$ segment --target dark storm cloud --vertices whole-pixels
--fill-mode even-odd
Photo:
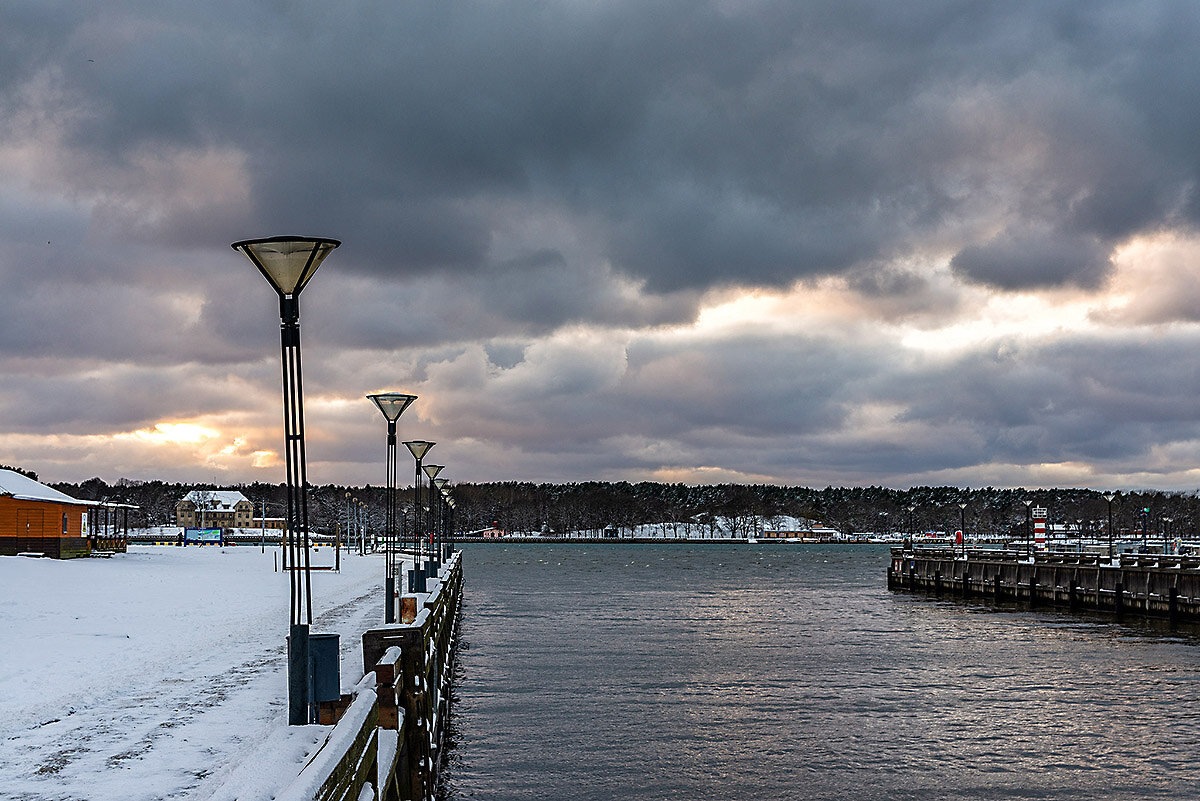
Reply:
[[[1200,377],[1186,368],[1196,344],[1187,336],[1174,336],[1154,344],[1153,358],[1147,358],[1147,344],[1075,338],[998,355],[976,354],[934,371],[918,371],[891,379],[884,393],[909,406],[904,420],[971,432],[977,443],[975,458],[1019,464],[1075,460],[1095,463],[1134,462],[1145,457],[1152,447],[1164,441],[1188,440],[1195,436],[1194,398],[1200,391]]]
[[[232,407],[277,381],[278,318],[274,295],[227,243],[274,233],[332,235],[344,242],[304,295],[306,369],[311,397],[327,400],[399,383],[424,392],[420,421],[441,427],[436,436],[482,443],[476,462],[505,477],[514,469],[506,449],[538,454],[542,480],[665,466],[711,466],[786,480],[824,465],[832,482],[1067,459],[1145,464],[1152,445],[1189,440],[1187,399],[1197,388],[1162,365],[1188,354],[1184,340],[1021,343],[1006,355],[977,352],[946,366],[900,345],[896,331],[863,333],[882,321],[934,327],[993,291],[1106,287],[1116,250],[1141,233],[1186,232],[1200,223],[1199,10],[1187,3],[847,2],[375,3],[336,3],[81,4],[19,1],[5,10],[0,43],[0,289],[21,311],[0,318],[5,415],[15,431],[131,429]],[[729,286],[797,286],[843,292],[801,337],[763,328],[718,334],[688,327]],[[312,414],[340,460],[368,439],[333,403]],[[1109,322],[1147,324],[1159,309],[1192,320],[1184,286],[1139,309],[1109,312]],[[87,412],[55,399],[75,392],[96,398]]]
[[[1106,277],[1112,266],[1107,254],[1111,250],[1094,237],[1039,233],[1005,233],[983,244],[966,247],[952,258],[951,267],[959,275],[969,280],[1011,290],[1039,287],[1050,287],[1068,284],[1086,288],[1096,288]]]
[[[208,235],[222,241],[254,231],[314,230],[358,243],[341,268],[379,276],[494,269],[506,263],[491,253],[507,219],[553,204],[596,238],[562,257],[584,267],[606,261],[659,292],[732,283],[778,285],[919,248],[927,237],[959,232],[961,275],[1005,287],[1094,282],[1113,241],[1189,210],[1199,157],[1192,101],[1200,70],[1190,55],[1199,14],[1189,5],[978,3],[703,4],[618,2],[598,5],[413,3],[394,7],[215,4],[172,11],[132,3],[94,18],[85,6],[22,7],[0,53],[14,67],[3,89],[5,106],[23,105],[26,82],[50,69],[59,93],[43,100],[73,146],[118,167],[140,148],[215,146],[245,153],[252,209],[246,218],[225,221]],[[180,208],[157,221],[158,239],[194,243],[198,221]],[[1008,244],[974,232],[999,215],[1013,232],[1045,228],[1038,242],[1018,232]]]
[[[232,376],[207,377],[202,381],[188,380],[200,369],[195,365],[186,365],[170,371],[129,365],[110,368],[102,372],[63,371],[47,374],[27,363],[9,366],[5,371],[11,377],[0,392],[0,410],[9,432],[40,434],[49,430],[62,435],[97,435],[124,432],[149,427],[160,421],[163,408],[170,408],[176,416],[184,418],[227,410],[233,393],[245,387]],[[252,378],[261,379],[262,375],[252,371]]]

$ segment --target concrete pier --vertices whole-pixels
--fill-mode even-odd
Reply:
[[[992,601],[1054,606],[1074,610],[1099,610],[1119,615],[1132,614],[1178,621],[1200,621],[1200,558],[1173,555],[1123,554],[1111,561],[1104,555],[1040,552],[1030,556],[1012,551],[967,549],[965,555],[957,549],[909,549],[893,547],[887,576],[889,590],[984,598]]]

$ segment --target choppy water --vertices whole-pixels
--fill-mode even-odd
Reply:
[[[1190,633],[1037,610],[1033,612],[889,593],[886,588],[887,549],[879,546],[465,545],[464,640],[444,797],[452,801],[524,799],[1200,799],[1200,640]]]

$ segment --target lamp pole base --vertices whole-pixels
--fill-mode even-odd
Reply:
[[[309,626],[305,624],[293,624],[290,628],[288,643],[288,725],[306,725],[310,723],[309,687],[310,683]]]

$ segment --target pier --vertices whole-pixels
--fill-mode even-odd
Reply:
[[[1094,610],[1120,615],[1129,614],[1178,621],[1200,622],[1200,558],[1167,554],[1121,554],[1110,560],[1108,556],[1083,553],[1035,552],[1032,556],[1017,551],[997,550],[940,548],[930,549],[893,547],[887,575],[888,589],[966,598],[982,598],[997,602],[1015,602],[1034,607],[1041,605],[1077,610]]]
[[[460,551],[441,566],[437,581],[430,581],[430,592],[417,594],[418,608],[402,603],[400,620],[412,619],[367,630],[362,636],[363,678],[339,701],[322,703],[319,722],[330,727],[325,741],[297,778],[276,797],[290,801],[363,801],[369,799],[396,801],[425,801],[434,797],[440,768],[450,702],[450,683],[455,659],[463,580]]]

